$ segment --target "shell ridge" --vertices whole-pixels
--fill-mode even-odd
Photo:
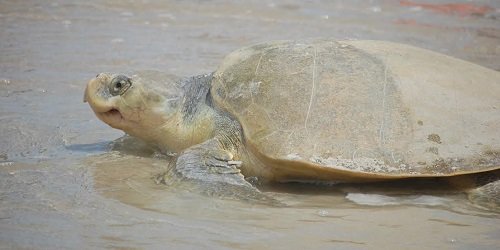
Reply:
[[[313,65],[312,72],[312,85],[310,98],[308,108],[306,115],[305,121],[304,123],[304,127],[307,134],[307,125],[311,110],[315,95],[316,89],[316,71],[317,65],[316,67],[317,53],[317,49],[318,48],[314,47]]]

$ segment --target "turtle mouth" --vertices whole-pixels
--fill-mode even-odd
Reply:
[[[117,115],[121,116],[121,114],[119,110],[114,108],[110,109],[109,111],[105,112],[105,114],[110,115],[117,116]]]
[[[118,109],[114,108],[112,108],[107,111],[103,112],[101,112],[101,115],[106,118],[112,120],[123,120],[123,117],[121,113]]]

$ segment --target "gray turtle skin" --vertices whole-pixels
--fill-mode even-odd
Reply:
[[[85,92],[85,98],[99,118],[110,125],[177,155],[165,180],[177,176],[201,186],[210,193],[223,192],[245,198],[268,199],[244,179],[253,175],[271,181],[362,182],[414,178],[440,177],[449,179],[462,188],[474,188],[471,194],[498,206],[500,201],[500,73],[480,66],[444,55],[411,46],[381,41],[337,41],[324,39],[316,40],[270,42],[240,49],[228,55],[214,73],[182,80],[176,80],[156,72],[145,72],[131,77],[106,73],[102,73],[90,81]],[[489,176],[465,186],[462,177],[471,177]]]

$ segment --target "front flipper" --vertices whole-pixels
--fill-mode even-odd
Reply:
[[[262,193],[256,188],[246,181],[239,168],[243,162],[237,161],[233,161],[233,155],[229,152],[221,148],[216,138],[194,146],[181,153],[173,163],[176,166],[170,166],[168,172],[160,177],[160,182],[167,184],[167,185],[180,179],[190,187],[195,189],[207,195],[248,201],[277,206],[283,205],[280,202]]]

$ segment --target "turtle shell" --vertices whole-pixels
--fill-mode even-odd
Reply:
[[[279,163],[281,171],[291,168],[314,168],[320,177],[322,170],[337,170],[341,172],[366,177],[448,176],[499,169],[500,164],[500,72],[434,52],[406,45],[380,41],[353,41],[308,40],[304,41],[281,41],[261,44],[241,49],[229,54],[215,73],[211,91],[215,104],[231,114],[240,122],[244,132],[244,144],[265,162]]]

